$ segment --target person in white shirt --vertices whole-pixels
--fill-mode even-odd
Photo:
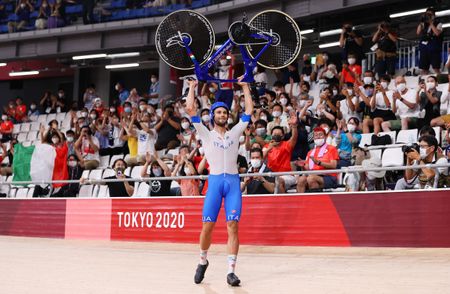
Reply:
[[[82,162],[86,170],[90,170],[95,169],[99,166],[100,159],[99,152],[99,147],[100,145],[98,139],[92,135],[91,129],[87,126],[83,126],[80,132],[80,136],[75,143],[75,149],[77,154],[79,158],[82,158]]]
[[[146,160],[146,153],[155,154],[155,145],[157,138],[157,134],[155,130],[149,127],[150,117],[150,113],[143,113],[141,121],[138,123],[139,127],[135,125],[131,128],[129,136],[136,137],[137,139],[137,156],[133,157],[126,158],[126,162],[129,166],[133,166],[139,164],[145,164]]]
[[[249,84],[241,82],[237,83],[242,87],[245,99],[245,112],[238,123],[228,130],[227,123],[230,113],[229,106],[223,102],[215,102],[211,108],[211,123],[215,126],[212,131],[202,124],[195,107],[195,88],[198,82],[192,79],[189,83],[189,91],[186,104],[186,112],[192,116],[191,120],[202,142],[206,158],[210,167],[208,190],[204,201],[203,214],[203,225],[200,237],[200,262],[197,268],[194,280],[196,284],[201,283],[208,265],[207,252],[211,244],[212,234],[223,199],[225,203],[225,215],[227,223],[228,237],[228,268],[227,283],[232,286],[239,286],[240,280],[234,273],[237,255],[239,249],[238,228],[242,203],[242,195],[240,189],[240,181],[237,166],[237,161],[240,137],[247,127],[253,112],[253,104]]]
[[[406,79],[402,76],[397,76],[395,80],[396,90],[393,94],[393,112],[401,119],[385,121],[381,125],[384,132],[388,132],[392,130],[406,130],[412,127],[416,126],[419,115],[420,109],[416,99],[416,91],[406,88]]]

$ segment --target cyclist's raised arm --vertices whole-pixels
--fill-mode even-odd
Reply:
[[[196,115],[197,113],[196,105],[195,100],[195,87],[197,86],[198,82],[197,80],[188,80],[189,90],[186,101],[186,113],[191,117]]]
[[[253,103],[250,88],[248,83],[242,82],[243,76],[240,76],[238,80],[238,86],[239,84],[242,88],[244,94],[245,102],[245,114],[250,115],[252,115],[253,111]]]

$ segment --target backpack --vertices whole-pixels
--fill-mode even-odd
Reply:
[[[387,135],[389,134],[379,136],[375,134],[373,134],[371,138],[371,145],[374,146],[383,145],[387,145],[392,144],[392,139],[390,135]]]

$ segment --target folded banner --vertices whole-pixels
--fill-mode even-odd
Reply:
[[[42,144],[26,147],[21,144],[16,144],[14,148],[13,171],[14,175],[13,178],[13,182],[22,181],[46,181],[67,179],[67,169],[61,168],[61,160],[65,164],[64,156],[58,156],[57,151],[53,146],[46,144]],[[64,153],[64,148],[58,148],[58,152]],[[61,184],[55,184],[52,186],[56,187],[61,186]]]

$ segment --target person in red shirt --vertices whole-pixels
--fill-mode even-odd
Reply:
[[[15,102],[14,100],[10,100],[8,104],[8,107],[4,107],[4,112],[11,120],[15,120],[16,111],[16,107]]]
[[[14,128],[14,124],[13,123],[8,116],[9,115],[3,114],[1,118],[2,118],[2,122],[0,125],[0,133],[2,136],[2,137],[0,141],[3,143],[10,141],[12,138],[12,133]]]
[[[307,170],[315,170],[336,169],[339,157],[337,149],[333,146],[326,143],[326,133],[324,129],[320,127],[316,127],[314,130],[314,138],[315,148],[309,151],[306,158],[304,169]],[[299,177],[297,185],[297,192],[304,193],[307,188],[311,190],[327,188],[335,188],[337,184],[336,174],[328,174],[330,173],[321,175],[317,174],[303,175]]]
[[[362,69],[360,65],[356,64],[356,59],[355,55],[349,53],[348,57],[347,62],[343,62],[343,68],[341,74],[341,80],[340,78],[341,85],[345,83],[351,83],[360,85],[361,83],[360,78],[362,73]]]
[[[19,123],[26,121],[27,115],[27,108],[25,104],[24,106],[22,99],[19,97],[17,97],[16,100],[16,105],[17,105],[15,109],[15,120]]]
[[[297,127],[297,117],[295,113],[292,113],[289,122],[290,129],[292,130],[291,137],[288,141],[283,141],[284,136],[285,136],[283,127],[277,126],[273,128],[271,133],[272,139],[270,143],[266,144],[263,150],[265,159],[267,157],[267,167],[274,172],[287,172],[292,171],[291,162],[290,162],[292,155],[293,149],[297,141],[298,136]],[[292,187],[296,185],[296,178],[292,175],[279,176],[279,193],[284,193]]]

